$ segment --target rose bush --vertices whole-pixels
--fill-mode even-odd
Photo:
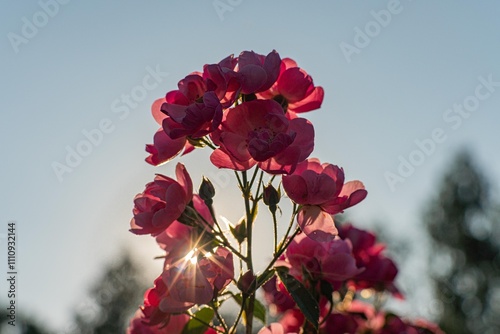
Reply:
[[[194,191],[191,177],[182,163],[176,164],[176,180],[159,173],[135,198],[130,230],[134,235],[152,235],[163,253],[162,271],[144,297],[143,304],[130,322],[127,334],[211,334],[220,333],[233,334],[243,328],[247,334],[253,333],[254,319],[263,322],[259,334],[312,333],[330,334],[343,333],[441,333],[438,327],[422,321],[413,322],[369,304],[371,300],[381,301],[385,295],[403,297],[395,283],[398,267],[384,252],[384,245],[377,242],[373,233],[355,228],[350,224],[336,224],[334,216],[364,200],[368,193],[361,181],[346,181],[343,168],[312,157],[315,133],[312,123],[299,115],[320,108],[324,97],[324,88],[315,85],[311,76],[290,58],[282,59],[276,50],[264,55],[244,50],[238,57],[231,55],[216,63],[204,65],[201,71],[191,73],[178,82],[177,88],[154,102],[152,108],[153,119],[161,126],[145,149],[149,154],[145,161],[156,167],[181,154],[186,154],[204,147],[211,149],[210,162],[216,167],[233,171],[242,195],[244,215],[238,223],[222,225],[216,213],[214,200],[217,190],[207,178],[203,178],[198,193]],[[265,269],[257,272],[253,255],[254,242],[253,229],[255,224],[267,224],[274,233],[273,252]],[[231,300],[237,307],[234,323],[227,323],[219,309]],[[257,299],[258,290],[263,290],[264,300],[277,322],[267,324],[266,306]],[[290,213],[285,234],[278,234],[278,223],[285,213]],[[264,219],[258,219],[258,206],[268,208],[270,214]],[[290,206],[282,205],[287,196],[290,201]]]

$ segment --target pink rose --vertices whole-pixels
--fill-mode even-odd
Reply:
[[[306,159],[313,150],[314,142],[314,129],[309,121],[299,118],[287,119],[278,103],[270,100],[256,100],[243,103],[225,112],[225,118],[221,124],[220,129],[212,133],[212,140],[221,147],[213,152],[210,158],[213,164],[220,168],[227,168],[240,171],[247,170],[257,164],[262,169],[271,174],[286,173],[292,172],[298,163]]]
[[[320,108],[324,97],[324,92],[323,88],[314,86],[313,80],[307,72],[297,66],[296,62],[289,58],[282,59],[280,73],[277,82],[268,90],[258,94],[258,98],[269,99],[273,99],[280,103],[285,110],[297,113],[310,111]]]
[[[193,199],[193,187],[191,179],[183,164],[177,163],[176,170],[177,181],[158,173],[154,181],[146,185],[146,189],[142,193],[137,195],[134,200],[135,205],[133,211],[134,216],[131,221],[131,232],[137,234],[146,234],[157,235],[162,232],[177,219],[181,216],[187,205]]]
[[[356,259],[357,265],[366,269],[354,278],[350,284],[352,286],[359,290],[369,288],[373,288],[377,290],[387,290],[391,292],[398,298],[404,298],[395,285],[394,281],[398,273],[398,269],[394,262],[381,253],[385,250],[385,244],[376,243],[376,238],[374,234],[354,227],[350,224],[345,224],[339,230],[339,234],[343,239],[350,240],[353,246],[353,253]]]
[[[230,283],[234,276],[233,253],[222,247],[218,247],[214,253],[208,253],[195,248],[182,260],[171,262],[167,260],[165,263],[165,269],[162,275],[163,281],[169,289],[169,294],[175,302],[182,303],[207,304],[211,301],[215,293],[224,289]],[[169,306],[167,302],[159,306],[165,312]]]
[[[169,322],[164,326],[163,324],[157,325],[152,325],[147,323],[147,319],[141,310],[137,310],[134,316],[131,320],[128,328],[126,334],[178,334],[182,333],[183,328],[188,321],[189,320],[189,316],[185,314],[175,315],[170,315],[166,316],[165,320]]]
[[[351,181],[344,184],[344,173],[342,169],[337,166],[326,163],[322,165],[318,159],[312,158],[298,164],[296,169],[291,175],[283,176],[283,186],[288,196],[296,203],[302,205],[302,207],[298,215],[297,220],[303,232],[308,236],[319,241],[325,241],[332,240],[334,236],[338,234],[332,215],[342,212],[347,208],[357,204],[363,200],[367,194],[363,184],[359,181]]]
[[[285,253],[285,257],[286,261],[279,261],[276,265],[281,265],[285,264],[290,270],[290,274],[300,280],[304,279],[304,271],[307,271],[307,277],[311,277],[315,280],[324,280],[334,285],[360,274],[364,269],[356,267],[356,261],[352,253],[352,247],[349,241],[344,241],[337,237],[330,241],[326,242],[318,242],[305,236],[305,234],[298,234],[290,244]]]
[[[267,56],[260,55],[252,51],[243,51],[238,58],[238,72],[241,76],[241,80],[242,86],[241,93],[245,94],[249,94],[264,91],[270,88],[276,81],[279,75],[281,62],[279,54],[275,51],[270,52]]]
[[[182,151],[186,154],[192,151],[195,148],[188,142],[186,137],[182,137],[175,139],[170,138],[164,130],[162,126],[155,134],[153,140],[153,144],[146,144],[146,151],[151,154],[146,158],[146,162],[154,166],[160,165],[170,160],[176,156]],[[161,112],[161,106],[166,101],[164,97],[155,101],[152,106],[151,109],[153,116],[157,123],[161,126],[164,120],[167,116]]]

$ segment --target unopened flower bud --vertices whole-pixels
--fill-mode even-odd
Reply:
[[[203,179],[199,189],[199,196],[204,200],[207,205],[211,205],[213,201],[212,200],[212,199],[215,195],[215,189],[213,185],[209,179],[205,177],[203,177]]]
[[[276,212],[277,206],[280,200],[281,195],[279,191],[274,188],[272,184],[268,184],[270,185],[264,187],[263,198],[264,203],[269,206],[269,208],[273,213]]]
[[[247,294],[252,293],[254,289],[255,291],[256,281],[256,276],[252,274],[252,272],[251,271],[247,271],[240,277],[237,283],[237,287],[245,294]]]

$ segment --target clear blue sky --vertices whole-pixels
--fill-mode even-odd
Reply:
[[[18,232],[19,291],[18,306],[21,312],[35,314],[56,329],[65,328],[72,312],[86,295],[90,283],[126,243],[142,259],[147,272],[154,276],[161,269],[150,259],[159,253],[151,238],[132,236],[128,231],[133,198],[157,172],[172,174],[175,162],[157,169],[145,164],[144,144],[150,143],[157,126],[150,114],[150,103],[176,87],[176,82],[190,72],[201,69],[203,64],[216,62],[228,55],[250,49],[263,54],[275,49],[284,57],[293,57],[326,91],[323,109],[305,115],[316,125],[316,148],[313,156],[344,167],[347,179],[362,179],[370,193],[367,199],[350,213],[362,227],[379,219],[397,237],[421,238],[419,216],[428,198],[436,193],[436,182],[453,154],[464,145],[470,148],[494,183],[500,180],[499,128],[500,117],[500,47],[500,4],[495,1],[355,1],[170,1],[70,1],[57,7],[40,5],[54,1],[0,2],[1,92],[1,201],[0,222],[5,234],[7,221],[17,220]],[[58,178],[54,170],[54,162],[66,165],[68,149],[76,149],[89,131],[101,127],[108,131],[88,149],[89,153]],[[201,174],[217,175],[202,152],[182,158],[197,185]],[[390,187],[385,172],[397,174],[401,156],[420,165]],[[242,212],[239,204],[218,206],[218,213],[235,221]],[[141,89],[145,75],[154,70],[163,72]],[[425,141],[432,152],[418,154],[416,141]],[[219,189],[218,200],[232,199],[228,187]],[[127,104],[123,96],[135,93],[136,98]],[[414,315],[429,312],[425,307],[415,308]],[[262,228],[262,242],[268,241],[268,230]],[[434,150],[427,140],[437,133]],[[6,300],[3,280],[0,301]],[[413,260],[416,267],[426,260]],[[225,4],[218,12],[214,4]]]

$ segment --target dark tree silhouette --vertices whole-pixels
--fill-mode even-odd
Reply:
[[[493,203],[489,183],[475,165],[470,154],[464,151],[458,154],[437,189],[436,195],[431,198],[424,218],[428,232],[433,242],[433,249],[430,259],[431,275],[435,285],[435,293],[442,306],[439,321],[440,326],[446,333],[453,334],[475,333],[486,334],[500,333],[500,265],[498,232],[500,216],[498,209]]]
[[[18,330],[18,333],[25,334],[48,334],[52,332],[44,328],[36,321],[28,317],[21,315],[20,316],[16,316],[15,329]],[[0,313],[1,320],[0,321],[0,334],[7,330],[12,328],[12,326],[8,324],[9,318],[7,317],[8,313],[2,310]],[[4,309],[3,304],[2,305],[2,309]]]
[[[141,272],[128,253],[124,253],[120,259],[109,266],[98,280],[94,284],[90,292],[92,303],[87,303],[75,313],[74,320],[75,324],[71,332],[81,334],[109,334],[124,333],[133,314],[142,303],[144,292],[147,288]]]

